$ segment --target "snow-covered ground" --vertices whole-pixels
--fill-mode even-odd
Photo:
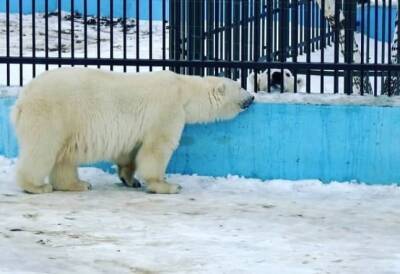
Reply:
[[[179,183],[184,187],[182,193],[177,195],[149,195],[140,190],[129,189],[122,186],[117,177],[93,168],[80,168],[81,177],[94,185],[93,191],[82,193],[69,193],[57,192],[41,195],[23,194],[14,183],[14,160],[0,158],[0,273],[216,273],[388,273],[400,273],[400,188],[395,186],[369,186],[347,183],[334,183],[325,185],[318,181],[301,181],[297,182],[277,181],[264,182],[232,176],[217,178],[194,176],[170,175],[169,180]]]

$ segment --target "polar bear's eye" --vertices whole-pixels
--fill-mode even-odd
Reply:
[[[290,75],[287,71],[285,75],[288,77],[290,77]]]

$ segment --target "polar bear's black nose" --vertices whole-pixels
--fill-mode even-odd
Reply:
[[[253,102],[255,98],[254,96],[251,96],[242,103],[241,108],[244,109],[248,108]]]

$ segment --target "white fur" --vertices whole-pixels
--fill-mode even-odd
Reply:
[[[164,180],[164,173],[170,158],[177,146],[185,123],[199,123],[232,118],[240,112],[242,102],[248,99],[251,95],[240,88],[236,82],[225,78],[184,76],[167,71],[136,74],[122,74],[82,68],[63,68],[44,73],[27,85],[13,108],[11,118],[15,128],[20,147],[20,154],[17,171],[17,182],[26,192],[37,193],[50,192],[54,190],[74,190],[79,191],[91,188],[88,183],[80,181],[77,174],[77,164],[106,160],[113,161],[118,164],[120,176],[132,177],[136,170],[147,184],[148,192],[175,193],[181,188],[177,185],[167,184]],[[45,178],[49,175],[49,183],[45,184]]]
[[[294,76],[290,70],[284,68],[283,73],[283,78],[284,92],[294,93],[295,80]],[[258,91],[263,92],[268,92],[268,86],[270,85],[270,81],[268,75],[268,69],[263,72],[257,74]],[[254,92],[254,71],[247,77],[247,85],[249,91]],[[298,81],[297,86],[297,90],[300,91],[304,85],[304,81],[298,77],[297,80]],[[270,69],[270,78],[275,71],[281,73],[280,69]],[[272,86],[271,88],[271,92],[281,92],[280,88],[275,90]]]

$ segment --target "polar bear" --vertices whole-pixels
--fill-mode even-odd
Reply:
[[[241,88],[239,84],[230,79],[213,77],[185,76],[166,71],[132,74],[127,74],[84,68],[62,68],[43,73],[27,85],[13,107],[11,116],[20,148],[20,154],[17,166],[17,182],[22,189],[29,193],[48,193],[54,190],[69,191],[83,191],[91,188],[90,184],[79,179],[77,169],[78,164],[107,160],[118,164],[120,177],[129,185],[138,186],[132,177],[136,171],[143,180],[149,193],[179,193],[180,185],[166,183],[164,179],[165,171],[173,151],[177,148],[185,123],[202,123],[233,118],[251,104],[254,99],[252,95]]]
[[[268,92],[268,86],[271,86],[271,92],[281,92],[281,85],[283,81],[283,92],[293,93],[295,89],[295,85],[297,85],[297,90],[301,90],[304,86],[304,80],[298,77],[295,83],[295,78],[293,74],[290,70],[286,69],[283,70],[279,69],[270,69],[270,72],[268,76],[268,70],[257,74],[257,81],[258,91],[263,92]],[[254,72],[252,72],[247,79],[248,90],[254,93]]]

